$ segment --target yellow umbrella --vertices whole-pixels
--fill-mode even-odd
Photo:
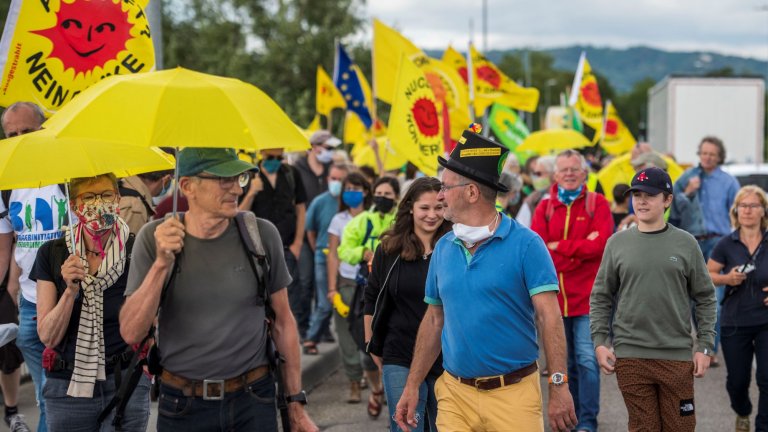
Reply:
[[[586,147],[593,145],[584,135],[579,132],[568,129],[551,129],[547,130],[543,130],[531,133],[515,150],[518,152],[526,150],[534,151],[539,154],[547,154],[568,149],[574,149]]]
[[[44,127],[50,129],[59,137],[85,138],[121,142],[152,147],[222,147],[248,149],[285,148],[288,152],[309,149],[309,143],[296,126],[272,99],[256,87],[236,79],[210,75],[181,68],[160,71],[108,77],[87,89],[61,109],[45,123]]]
[[[120,178],[147,172],[174,169],[174,158],[158,149],[111,142],[105,140],[58,138],[46,129],[0,141],[0,190],[24,188],[36,188],[48,185],[69,182],[72,178],[91,177],[111,172]]]
[[[70,200],[68,183],[72,178],[91,177],[107,173],[112,173],[119,178],[148,172],[172,169],[175,163],[173,157],[157,149],[92,139],[57,138],[50,130],[41,130],[0,141],[0,190],[41,187],[53,184],[65,183],[68,203]],[[71,224],[69,236],[73,236]],[[74,237],[70,242],[74,246]]]
[[[619,183],[630,184],[635,172],[631,164],[631,155],[630,153],[617,157],[599,171],[597,175],[606,197],[611,202],[613,202],[613,188]],[[667,171],[673,183],[677,180],[685,170],[672,159],[664,155],[660,155],[667,164]]]

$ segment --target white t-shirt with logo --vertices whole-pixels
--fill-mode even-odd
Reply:
[[[50,240],[57,239],[63,235],[67,220],[68,207],[66,199],[58,185],[51,185],[40,188],[13,190],[10,197],[7,216],[0,220],[0,233],[8,233],[15,232],[16,238],[15,261],[22,271],[19,281],[23,297],[28,301],[36,304],[36,283],[28,278],[36,258],[37,251],[42,244]],[[0,201],[0,207],[2,212],[6,211],[5,204]]]
[[[327,232],[339,238],[341,242],[343,232],[346,225],[353,217],[347,210],[336,214],[333,218],[328,228]],[[353,265],[340,260],[339,273],[342,277],[354,280],[358,272],[359,264]]]

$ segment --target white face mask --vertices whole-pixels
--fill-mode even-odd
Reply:
[[[331,150],[327,149],[323,149],[317,156],[317,160],[321,163],[325,164],[331,162],[333,159],[333,153]]]
[[[471,248],[472,247],[479,242],[487,239],[491,237],[493,233],[489,228],[490,224],[478,227],[469,226],[459,223],[453,223],[453,231],[457,238],[463,241],[467,247]],[[491,224],[493,224],[498,216],[497,214]]]

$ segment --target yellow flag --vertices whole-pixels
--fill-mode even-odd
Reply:
[[[636,140],[619,116],[610,100],[606,102],[606,117],[601,133],[602,138],[601,143],[601,147],[610,154],[615,155],[620,155],[629,152],[636,144]]]
[[[346,109],[347,106],[344,98],[340,91],[336,88],[330,77],[322,67],[318,65],[317,69],[316,88],[316,112],[325,116],[328,117],[333,109]]]
[[[378,19],[373,19],[373,68],[375,92],[378,99],[391,104],[393,103],[396,84],[397,70],[402,55],[410,56],[421,53],[421,50],[398,32],[382,23]]]
[[[389,120],[388,135],[390,139],[390,144],[397,154],[404,156],[424,173],[431,176],[437,175],[437,156],[442,153],[443,143],[442,124],[435,96],[429,82],[423,72],[410,60],[403,55],[398,74],[396,90]]]
[[[574,79],[569,100],[569,105],[575,108],[579,115],[582,121],[597,131],[601,130],[603,123],[603,107],[596,77],[593,73],[590,65],[586,58],[585,52],[582,52]]]
[[[539,97],[539,89],[522,87],[508,77],[482,54],[475,49],[473,45],[470,45],[470,52],[474,71],[473,82],[475,89],[475,114],[480,117],[491,104],[496,103],[512,108],[530,112],[534,112],[537,108]]]
[[[0,68],[3,72],[0,87],[0,105],[6,106],[19,101],[35,102],[48,113],[54,112],[92,84],[108,76],[146,72],[154,69],[154,53],[148,20],[143,10],[148,0],[43,0],[39,1],[12,0],[0,48]]]
[[[468,85],[468,79],[466,59],[462,54],[457,51],[450,45],[445,51],[441,60],[450,67],[454,69],[462,78],[465,85]]]

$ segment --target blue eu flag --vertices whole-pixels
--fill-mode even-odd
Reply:
[[[333,81],[335,85],[341,92],[347,103],[347,109],[356,113],[366,128],[370,129],[373,123],[369,109],[366,103],[364,93],[353,63],[349,56],[343,48],[342,45],[337,43],[336,48],[336,57],[333,77]]]

